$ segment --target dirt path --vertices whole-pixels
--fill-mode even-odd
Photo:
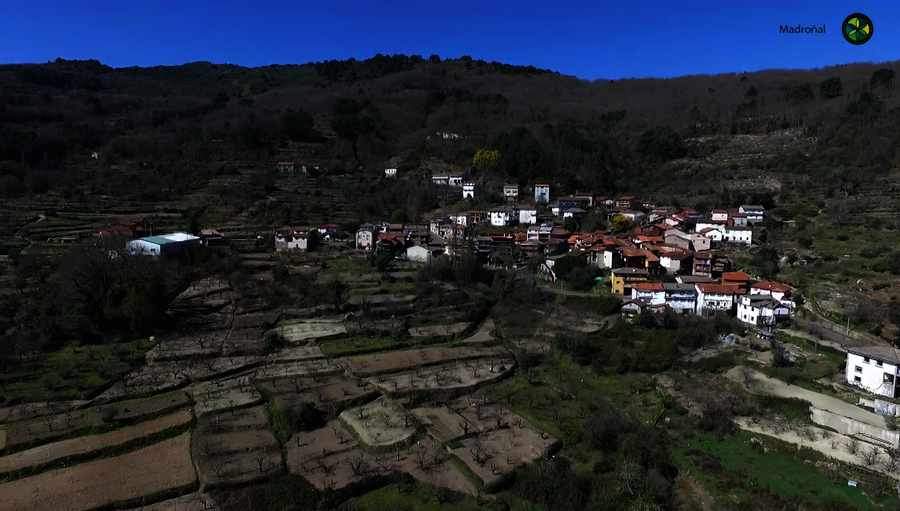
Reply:
[[[185,410],[174,414],[124,428],[104,434],[74,438],[41,446],[0,458],[0,474],[42,464],[73,455],[82,454],[123,443],[181,425],[189,423],[192,418],[190,412]]]
[[[782,397],[797,398],[810,402],[813,406],[875,426],[886,428],[884,418],[854,405],[838,399],[811,391],[806,390],[766,376],[752,369],[752,379],[748,390],[760,394],[774,394]],[[731,369],[726,373],[727,377],[743,385],[742,366]]]
[[[177,437],[122,456],[100,460],[54,471],[0,485],[0,510],[32,511],[45,510],[70,511],[84,511],[117,502],[154,494],[170,489],[183,488],[195,483],[197,477],[192,465],[189,451],[190,433],[185,433]]]

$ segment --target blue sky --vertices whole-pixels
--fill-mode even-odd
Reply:
[[[614,1],[458,0],[454,2],[428,2],[405,0],[330,0],[196,1],[25,0],[5,2],[0,20],[0,62],[44,62],[60,57],[68,59],[97,59],[113,67],[181,64],[200,60],[251,66],[368,57],[377,53],[451,57],[466,56],[515,64],[530,64],[585,78],[667,77],[691,74],[750,71],[771,68],[807,68],[865,61],[881,62],[900,59],[900,1],[866,1],[848,2],[798,0],[733,2],[728,0],[626,0]],[[860,46],[849,45],[841,37],[840,26],[845,16],[857,11],[871,16],[876,30],[870,43]],[[779,35],[779,24],[826,25],[825,35]]]

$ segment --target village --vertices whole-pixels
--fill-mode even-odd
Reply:
[[[900,355],[891,347],[839,334],[840,342],[830,342],[798,316],[804,298],[788,284],[751,277],[734,263],[735,256],[753,247],[753,229],[767,217],[763,206],[744,205],[733,211],[662,205],[633,196],[606,197],[580,192],[552,199],[550,184],[502,185],[502,206],[472,209],[480,190],[465,173],[432,175],[432,183],[443,195],[458,194],[441,212],[415,224],[383,221],[351,226],[334,223],[261,229],[250,238],[232,239],[226,227],[197,225],[191,234],[146,215],[113,221],[82,235],[133,255],[164,259],[209,250],[238,251],[261,288],[292,279],[299,287],[321,285],[330,290],[327,299],[303,308],[269,303],[259,291],[218,276],[194,282],[171,305],[179,332],[147,340],[146,364],[127,371],[83,400],[16,404],[0,410],[0,491],[0,507],[36,509],[53,504],[81,510],[117,503],[145,504],[173,494],[148,510],[225,509],[234,488],[274,481],[288,473],[300,477],[323,495],[359,496],[366,480],[390,493],[386,480],[420,485],[425,499],[442,504],[496,502],[522,469],[553,460],[594,413],[577,403],[592,399],[624,407],[647,424],[662,422],[684,441],[711,442],[701,431],[719,431],[719,419],[754,437],[755,444],[728,444],[739,451],[758,448],[780,457],[784,446],[802,446],[837,461],[820,470],[871,487],[900,474],[900,433],[892,426],[900,414],[896,380]],[[617,335],[635,335],[625,350],[653,350],[671,341],[653,327],[672,314],[682,326],[730,318],[712,344],[686,344],[663,365],[638,365],[634,375],[597,357],[593,367],[576,364],[571,340],[593,336],[612,347]],[[486,270],[534,283],[545,297],[522,303],[501,303],[486,311],[476,304],[483,293],[446,281],[430,292],[422,271],[463,255],[481,263]],[[126,466],[112,492],[98,492],[116,466]],[[573,287],[572,267],[589,268],[590,281]],[[681,420],[698,431],[675,432]],[[386,169],[384,179],[397,179],[397,169]],[[102,428],[100,435],[82,436],[88,428]],[[80,495],[65,489],[73,477]],[[116,455],[124,443],[137,449]]]

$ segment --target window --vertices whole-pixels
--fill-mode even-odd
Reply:
[[[864,362],[866,363],[870,363],[870,358],[868,357],[864,357]]]
[[[861,383],[861,377],[857,376],[855,377],[854,378],[854,382],[859,383]]]
[[[855,372],[861,373],[862,371],[862,367],[860,366],[855,366]]]
[[[878,360],[876,360],[875,365],[878,367],[882,367],[883,365],[882,361]]]

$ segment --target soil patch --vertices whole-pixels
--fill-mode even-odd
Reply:
[[[444,364],[419,368],[406,372],[372,377],[367,380],[379,390],[386,393],[395,392],[408,392],[458,389],[473,390],[483,385],[501,380],[511,375],[515,368],[512,364],[513,360],[507,359],[507,365],[501,364],[501,357],[496,357],[492,359],[476,359],[463,363]]]
[[[328,457],[335,454],[353,450],[359,445],[357,441],[340,420],[335,420],[328,423],[325,427],[312,431],[295,434],[285,446],[287,457],[286,461],[289,473],[303,474],[313,469],[317,459]]]
[[[201,426],[208,426],[220,428],[238,429],[241,428],[258,428],[265,427],[268,423],[267,415],[263,406],[253,406],[255,407],[234,410],[201,418],[199,422]]]
[[[220,431],[210,428],[202,428],[198,430],[192,451],[198,467],[202,489],[222,484],[242,484],[263,479],[282,473],[282,459],[279,445],[269,430]]]
[[[433,347],[356,356],[345,357],[341,359],[341,363],[348,371],[357,376],[371,376],[401,371],[411,369],[416,367],[475,358],[498,357],[510,357],[506,350],[499,346],[487,347],[466,346],[457,348]]]
[[[110,420],[125,420],[176,409],[191,403],[189,398],[184,392],[176,392],[150,398],[123,402],[77,410],[62,414],[16,423],[4,425],[2,429],[6,432],[6,445],[15,445],[35,441],[47,440],[64,436],[78,429],[99,426]]]
[[[151,505],[133,509],[128,511],[219,511],[219,509],[210,497],[201,493],[193,493],[185,496],[167,500]]]
[[[470,438],[463,441],[463,446],[450,451],[462,460],[470,470],[481,478],[488,485],[496,483],[516,468],[529,464],[546,454],[556,444],[557,440],[536,430],[523,420],[504,428],[484,433],[475,438]]]
[[[87,510],[117,502],[157,494],[164,491],[189,487],[197,480],[189,454],[190,434],[185,433],[177,437],[124,455],[57,470],[0,485],[0,509],[23,511],[51,509],[73,511]]]
[[[107,447],[121,444],[139,438],[189,423],[192,419],[191,413],[185,410],[167,416],[123,428],[119,430],[99,435],[94,435],[65,440],[38,447],[0,458],[0,474],[7,473],[29,467],[37,466],[70,456],[87,453]]]

